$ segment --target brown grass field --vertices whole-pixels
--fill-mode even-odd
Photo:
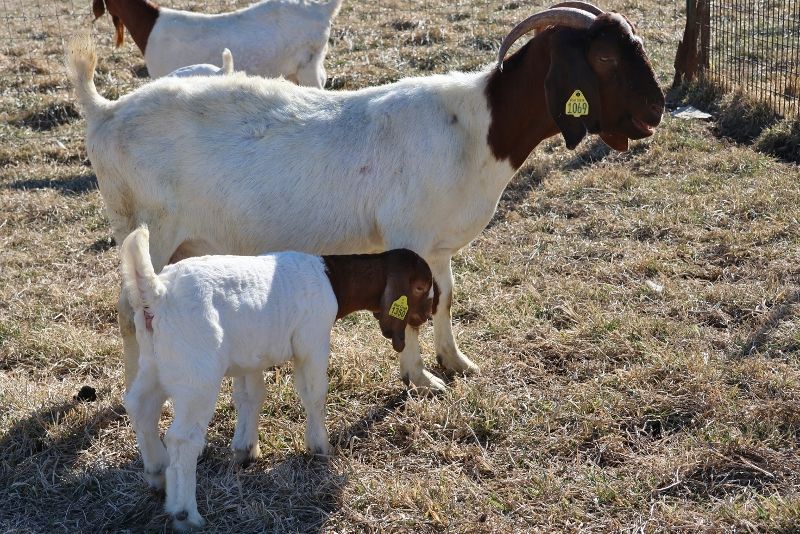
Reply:
[[[260,417],[263,458],[244,469],[233,468],[228,447],[235,423],[227,383],[198,466],[198,502],[212,532],[796,532],[800,521],[800,170],[714,134],[713,124],[666,118],[654,137],[634,144],[628,153],[611,153],[595,138],[569,152],[557,137],[539,147],[507,189],[491,225],[455,258],[455,327],[462,349],[483,368],[477,377],[448,377],[449,393],[431,398],[407,391],[399,379],[396,357],[368,313],[342,320],[334,329],[327,422],[336,452],[327,462],[303,453],[303,415],[288,368],[266,374],[268,397]],[[122,407],[121,344],[115,323],[119,262],[83,143],[84,128],[61,67],[64,40],[91,21],[89,3],[6,0],[0,5],[0,400],[0,532],[170,531],[161,498],[146,489],[132,429]],[[332,88],[359,88],[418,74],[477,68],[491,61],[505,32],[544,3],[503,0],[438,2],[346,0],[334,28],[327,66]],[[662,84],[670,82],[683,2],[608,0],[601,7],[622,11],[638,25]],[[114,53],[109,19],[95,24],[100,56],[98,84],[112,98],[140,84],[143,60],[130,42]],[[235,1],[193,2],[192,8],[226,11]],[[72,399],[84,384],[97,389],[94,403]],[[428,365],[435,367],[429,326],[422,339]]]

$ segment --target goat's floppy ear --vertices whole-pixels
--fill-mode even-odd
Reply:
[[[93,13],[96,20],[102,16],[105,12],[105,0],[93,0],[92,7]]]
[[[550,67],[545,80],[545,89],[548,108],[551,116],[563,135],[567,148],[574,149],[587,133],[587,129],[594,131],[598,130],[601,108],[597,78],[586,57],[585,50],[585,40],[575,31],[562,30],[552,37],[550,53]]]
[[[119,47],[123,44],[124,36],[124,32],[125,28],[123,23],[119,17],[112,15],[112,21],[115,27],[116,32],[115,37],[115,46]]]
[[[405,347],[405,331],[409,310],[409,297],[410,291],[409,274],[401,262],[389,260],[386,285],[381,300],[381,310],[379,320],[380,327],[384,337],[392,340],[392,346],[396,352],[402,352]]]

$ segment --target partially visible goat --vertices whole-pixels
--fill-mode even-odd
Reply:
[[[665,100],[640,40],[629,22],[621,15],[560,6],[534,14],[517,25],[504,42],[498,66],[478,72],[411,78],[383,86],[343,92],[297,87],[284,81],[242,76],[157,80],[113,102],[98,95],[93,80],[96,57],[91,41],[72,42],[68,68],[87,122],[86,144],[115,237],[119,243],[141,223],[149,224],[151,253],[156,269],[187,256],[215,253],[255,254],[275,250],[296,250],[319,254],[366,253],[405,247],[416,251],[428,262],[441,289],[443,304],[434,318],[434,342],[437,359],[447,369],[459,372],[477,371],[477,366],[459,350],[452,331],[450,305],[454,289],[450,258],[482,231],[491,219],[505,186],[538,143],[561,132],[568,148],[574,148],[587,133],[594,133],[616,150],[627,150],[629,140],[650,137],[661,120]],[[401,378],[422,388],[445,389],[444,382],[424,368],[416,335],[411,331],[399,360]],[[133,378],[139,357],[131,311],[124,292],[118,302],[128,382]],[[540,31],[509,58],[503,56],[515,39],[534,29]]]
[[[233,60],[230,50],[226,48],[222,54],[222,68],[215,65],[205,63],[201,64],[191,65],[177,69],[168,74],[167,77],[182,77],[203,76],[226,75],[233,73],[234,69]]]
[[[148,229],[139,227],[124,240],[121,253],[123,282],[135,312],[138,342],[142,348],[138,373],[124,399],[134,427],[149,483],[158,488],[166,481],[166,511],[173,515],[177,528],[204,524],[197,510],[195,491],[196,464],[225,374],[234,376],[240,387],[234,397],[239,418],[247,424],[237,427],[232,445],[237,455],[246,459],[259,456],[258,417],[266,393],[261,370],[293,360],[296,389],[307,414],[305,443],[314,454],[328,454],[329,446],[325,423],[325,403],[331,329],[335,320],[362,308],[376,313],[383,333],[399,353],[404,348],[406,325],[416,329],[431,317],[439,296],[428,264],[410,250],[393,250],[382,254],[322,257],[290,252],[253,256],[210,256],[190,258],[166,267],[156,276],[149,256]],[[172,397],[174,419],[165,436],[166,450],[159,438],[158,422],[164,400]]]
[[[326,3],[309,2],[305,0],[265,0],[237,11],[214,15],[175,10],[161,7],[148,0],[93,0],[93,11],[96,19],[108,11],[115,27],[117,47],[122,44],[126,27],[144,56],[149,75],[153,78],[162,77],[179,68],[199,64],[213,64],[221,48],[228,47],[236,57],[238,69],[249,74],[272,78],[282,76],[300,85],[322,88],[326,80],[326,73],[323,63],[327,52],[331,23],[341,7],[342,0],[331,0]]]

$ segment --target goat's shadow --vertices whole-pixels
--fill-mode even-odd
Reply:
[[[93,174],[79,174],[63,179],[49,179],[45,178],[20,180],[2,185],[2,189],[17,190],[53,189],[63,195],[81,195],[96,190],[98,187],[97,177]]]
[[[74,400],[42,408],[16,423],[0,439],[0,530],[51,531],[170,531],[170,519],[163,511],[163,495],[150,491],[141,477],[142,465],[134,443],[122,450],[117,446],[103,451],[104,445],[129,424],[121,404],[100,408]],[[340,508],[347,475],[338,472],[332,459],[313,458],[303,454],[264,451],[266,456],[246,468],[233,467],[227,446],[211,443],[197,461],[198,504],[211,529],[235,528],[239,532],[287,531],[296,532],[320,532],[329,516]],[[370,429],[405,403],[409,393],[403,391],[389,396],[358,420],[332,434],[332,442],[345,451],[367,435]]]

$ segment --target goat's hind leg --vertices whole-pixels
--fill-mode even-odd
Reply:
[[[233,398],[237,414],[237,422],[232,444],[235,463],[245,466],[251,461],[260,457],[260,449],[258,437],[258,429],[259,417],[266,393],[262,372],[260,370],[233,378]]]
[[[329,355],[329,342],[321,348],[307,352],[296,352],[294,357],[295,367],[295,386],[306,412],[306,420],[305,443],[309,451],[318,455],[328,455],[330,451],[329,439],[325,424],[325,404],[328,386],[327,370]]]
[[[222,377],[215,383],[195,382],[179,384],[171,383],[168,392],[173,400],[175,417],[166,434],[165,439],[169,456],[169,466],[166,471],[166,500],[165,509],[174,519],[174,527],[178,530],[202,526],[206,523],[198,513],[196,495],[196,481],[197,459],[203,449],[208,426],[214,411],[216,399],[219,393]]]
[[[164,471],[168,464],[168,457],[167,452],[159,436],[158,423],[166,396],[157,379],[156,368],[150,363],[144,361],[126,394],[124,403],[132,423],[143,462],[145,477],[150,487],[157,490],[163,489],[164,484]]]

